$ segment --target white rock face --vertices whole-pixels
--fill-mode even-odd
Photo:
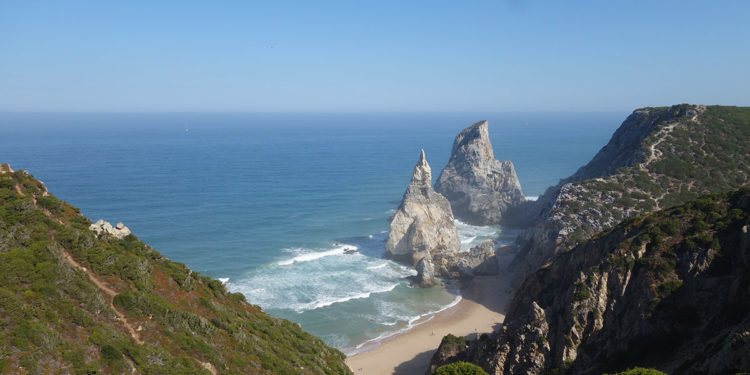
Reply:
[[[470,224],[479,225],[488,225],[499,224],[504,221],[504,215],[509,208],[524,201],[522,190],[513,165],[510,161],[499,162],[495,157],[489,137],[487,121],[481,121],[470,126],[459,133],[454,142],[450,160],[439,176],[434,189],[443,195],[450,201],[453,212],[460,219]]]
[[[101,219],[95,223],[91,225],[89,229],[97,233],[97,235],[108,234],[120,239],[121,239],[132,233],[122,222],[118,222],[114,227],[108,222]]]
[[[413,175],[399,208],[391,219],[389,232],[386,244],[386,256],[406,261],[416,265],[421,258],[429,254],[448,253],[455,253],[459,251],[460,245],[450,205],[447,199],[431,188],[431,170],[422,151],[419,160],[414,168]]]
[[[435,278],[435,268],[431,258],[429,256],[425,256],[419,260],[416,266],[416,269],[418,273],[416,279],[416,284],[421,287],[430,287],[436,285]]]

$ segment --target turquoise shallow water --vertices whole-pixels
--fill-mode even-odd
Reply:
[[[476,120],[488,119],[497,158],[514,162],[526,195],[534,197],[590,159],[624,118],[626,113],[561,113],[465,114],[0,114],[0,161],[29,171],[44,182],[53,193],[77,207],[93,220],[123,221],[139,237],[170,258],[210,276],[223,279],[231,290],[240,291],[268,312],[294,321],[332,345],[350,353],[368,348],[380,339],[428,319],[434,313],[457,301],[455,291],[438,288],[428,290],[409,288],[406,277],[414,272],[400,265],[381,259],[389,218],[399,203],[420,149],[424,147],[435,178],[447,161],[455,134]],[[512,242],[513,232],[500,228],[458,225],[464,249],[489,236]],[[357,247],[357,255],[343,254],[346,249]]]

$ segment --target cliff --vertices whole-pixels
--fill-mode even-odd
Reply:
[[[750,182],[750,108],[714,106],[679,105],[670,107],[639,109],[633,112],[616,131],[607,145],[602,148],[593,159],[574,174],[547,190],[538,201],[524,206],[525,214],[516,219],[532,224],[530,228],[520,234],[517,242],[520,248],[519,254],[513,264],[525,276],[547,262],[555,255],[627,218],[678,204],[706,193],[726,191],[737,188]]]
[[[296,324],[266,315],[259,307],[249,304],[241,294],[228,292],[221,282],[200,275],[181,264],[170,261],[131,234],[120,237],[123,227],[113,234],[100,230],[99,236],[91,229],[92,223],[75,208],[49,194],[41,183],[23,171],[14,171],[6,164],[0,166],[0,372],[25,374],[72,373],[210,374],[349,374],[343,354],[302,330]]]
[[[449,336],[433,359],[433,368],[444,363],[467,360],[480,365],[491,374],[528,374],[551,373],[598,374],[617,371],[637,366],[651,367],[673,374],[737,373],[750,370],[750,187],[735,192],[708,196],[648,215],[634,217],[560,255],[528,277],[514,297],[503,328],[497,332],[456,348],[455,338]]]
[[[460,246],[452,212],[448,200],[434,190],[431,185],[431,170],[422,150],[418,161],[414,168],[410,183],[396,212],[391,219],[386,245],[386,257],[404,260],[415,266],[424,257],[432,255],[457,253]]]
[[[454,141],[450,158],[448,163],[442,171],[435,184],[435,190],[443,195],[450,201],[452,210],[456,217],[470,224],[479,225],[494,225],[502,223],[507,224],[506,212],[512,207],[524,201],[524,197],[512,163],[508,161],[501,162],[495,159],[494,152],[489,137],[487,121],[481,121],[470,126],[459,133]]]

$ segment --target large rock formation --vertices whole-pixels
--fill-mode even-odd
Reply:
[[[449,201],[431,187],[431,170],[422,151],[419,159],[413,171],[413,176],[397,211],[391,219],[389,232],[386,244],[386,256],[409,262],[415,266],[420,259],[428,254],[455,253],[459,251],[460,245]]]
[[[492,146],[489,138],[487,121],[481,121],[470,126],[459,133],[454,142],[450,159],[448,163],[441,173],[435,185],[435,190],[445,196],[450,201],[453,212],[457,217],[466,222],[475,225],[508,224],[505,215],[509,208],[524,201],[524,197],[512,163],[508,161],[500,162],[495,158]]]
[[[522,278],[501,330],[469,344],[467,349],[459,352],[449,351],[435,356],[433,365],[460,360],[475,362],[493,374],[527,374],[550,373],[594,374],[637,366],[654,367],[674,374],[735,373],[750,369],[750,287],[748,283],[750,240],[750,191],[746,189],[726,196],[708,196],[683,206],[671,207],[702,195],[736,189],[750,182],[750,108],[685,105],[640,109],[633,112],[591,162],[549,190],[528,210],[534,226],[522,232],[517,241],[520,248],[511,266]]]
[[[433,359],[433,367],[460,360],[474,362],[491,374],[534,374],[547,373],[590,374],[612,373],[637,366],[652,367],[671,374],[730,374],[747,372],[750,368],[750,187],[731,193],[704,197],[686,204],[627,221],[562,254],[527,278],[515,295],[501,330],[464,345],[458,350],[449,344],[456,339],[449,336]]]

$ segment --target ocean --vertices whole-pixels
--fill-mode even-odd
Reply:
[[[586,162],[604,145],[628,113],[623,112],[567,113],[344,114],[94,113],[0,113],[0,160],[40,178],[54,195],[80,208],[88,218],[125,223],[138,237],[169,258],[206,275],[222,280],[231,291],[241,292],[270,314],[293,321],[348,355],[369,349],[381,340],[429,319],[437,312],[456,304],[461,297],[453,287],[422,289],[409,287],[408,277],[416,272],[402,265],[382,258],[389,216],[395,213],[421,149],[425,150],[435,180],[449,158],[453,139],[459,131],[478,120],[489,119],[491,138],[497,159],[513,161],[526,196],[535,197]],[[476,227],[457,222],[463,250],[489,237],[512,243],[516,232],[503,227]],[[357,248],[356,254],[345,254],[346,249]]]

